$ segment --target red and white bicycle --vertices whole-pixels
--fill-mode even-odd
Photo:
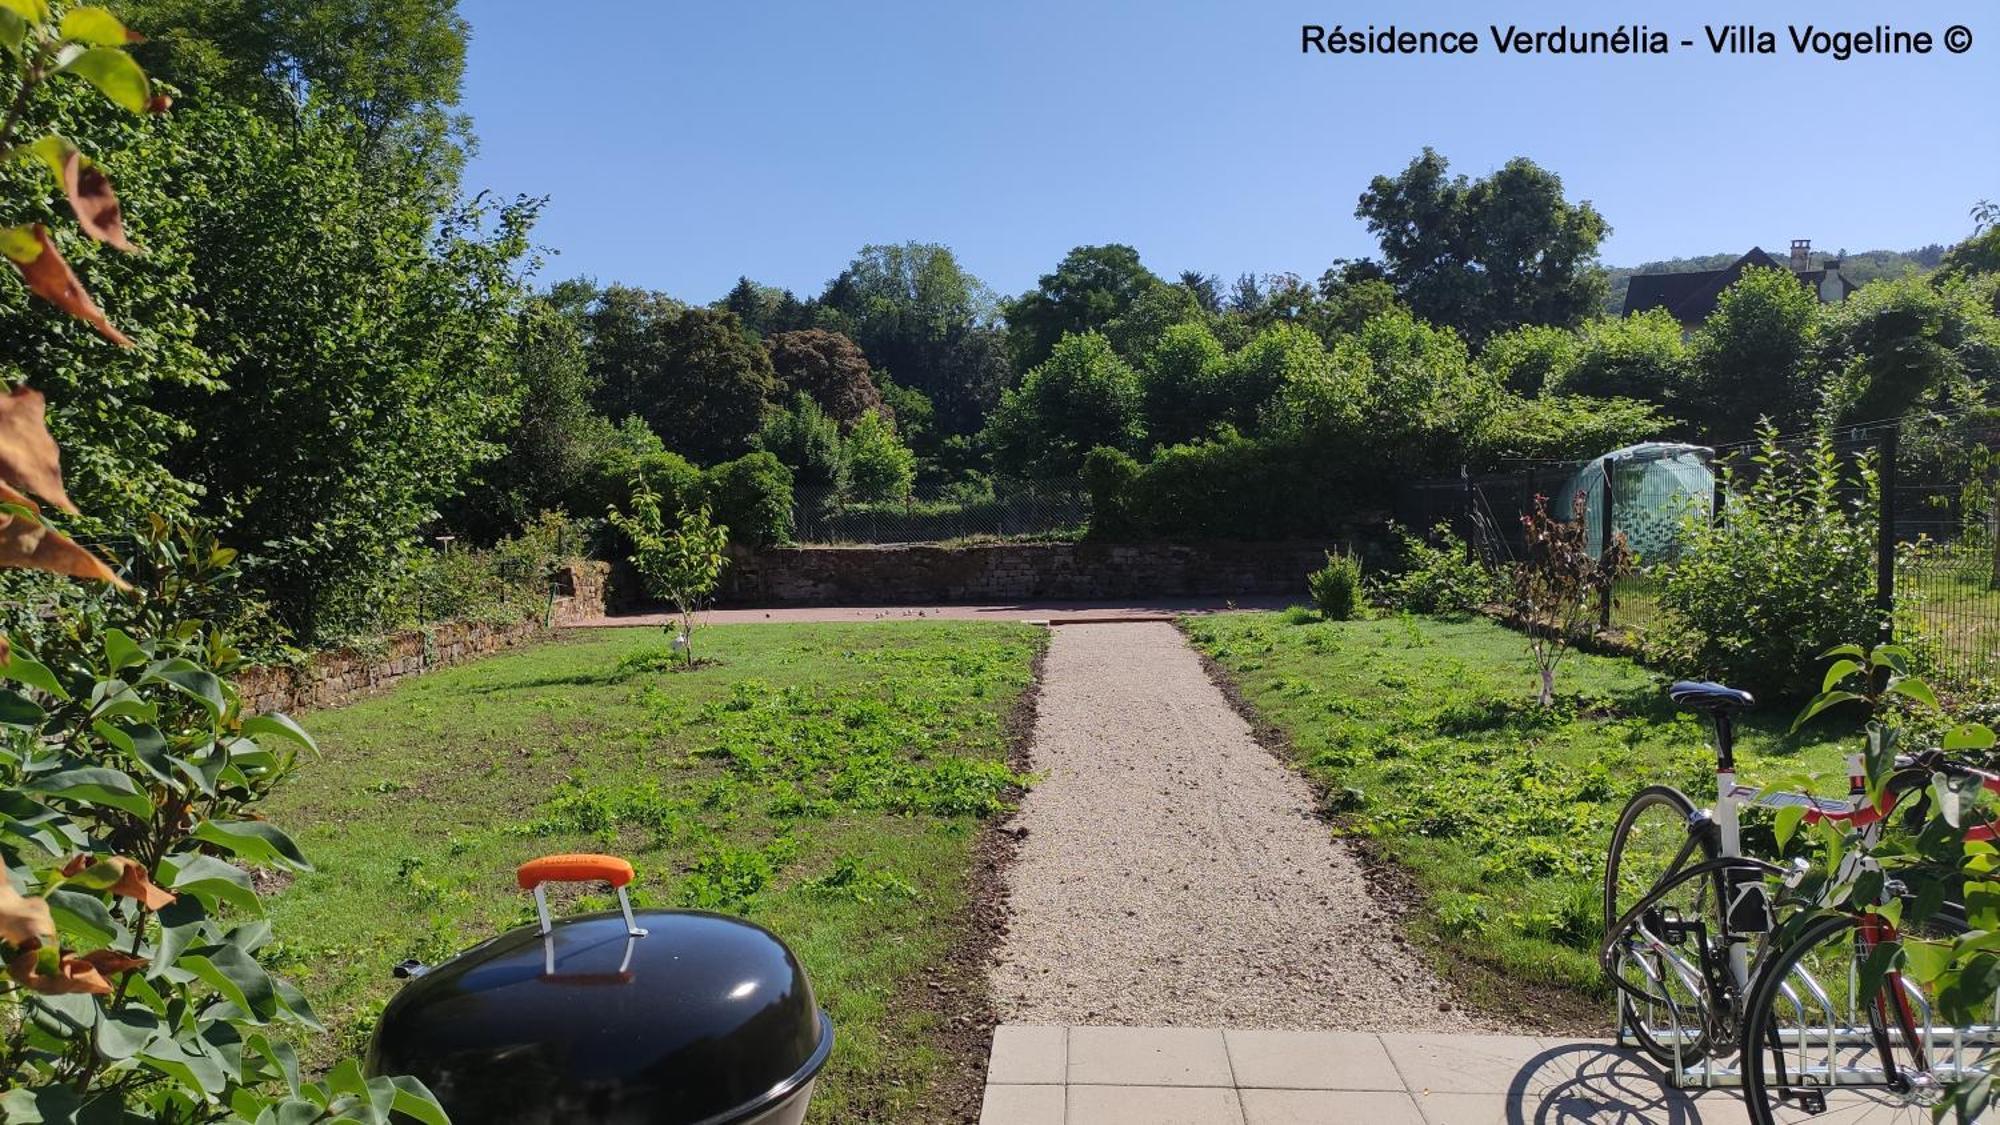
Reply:
[[[1952,1082],[1993,1070],[1982,1058],[2000,1047],[2000,1006],[1983,997],[1980,1022],[1953,1027],[1941,1020],[1938,995],[1898,965],[1898,945],[1965,932],[1965,909],[1948,901],[1920,902],[1882,872],[1868,853],[1899,809],[1916,809],[1939,772],[2000,792],[2000,778],[1932,753],[1902,759],[1875,803],[1867,800],[1858,758],[1850,764],[1851,793],[1843,798],[1765,791],[1738,781],[1734,759],[1734,715],[1755,704],[1749,693],[1710,683],[1681,682],[1669,689],[1677,705],[1706,714],[1715,729],[1717,788],[1713,809],[1701,809],[1672,786],[1649,786],[1629,801],[1613,833],[1605,875],[1605,934],[1599,957],[1619,992],[1619,1039],[1656,1057],[1684,1088],[1740,1087],[1757,1125],[1814,1114],[1845,1122],[1929,1122]],[[1823,911],[1801,926],[1777,926],[1772,908],[1782,890],[1807,876],[1803,861],[1786,866],[1743,855],[1741,813],[1748,807],[1804,808],[1804,822],[1840,821],[1859,831],[1863,845],[1843,853],[1831,885],[1851,887],[1853,900],[1893,906],[1888,915],[1851,908]],[[1968,841],[1993,840],[1997,826],[1983,823],[1966,831]]]

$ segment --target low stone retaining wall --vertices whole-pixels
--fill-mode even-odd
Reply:
[[[253,668],[236,676],[236,684],[247,710],[297,712],[343,705],[434,669],[464,663],[541,639],[549,633],[541,614],[503,625],[468,621],[445,622],[423,630],[404,631],[384,639],[378,647],[337,649],[314,653],[300,666]],[[551,625],[603,617],[608,566],[601,561],[578,561],[557,573],[554,600],[547,615]]]
[[[1305,575],[1324,564],[1326,542],[1216,543],[1077,543],[1006,543],[945,547],[925,545],[777,548],[754,552],[734,552],[720,591],[722,603],[747,606],[984,603],[1027,599],[1096,600],[1162,597],[1219,597],[1305,593]]]

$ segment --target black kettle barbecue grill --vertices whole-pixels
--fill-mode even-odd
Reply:
[[[742,920],[698,911],[633,910],[624,890],[634,871],[622,858],[564,854],[532,860],[517,871],[518,883],[534,892],[541,922],[499,935],[431,969],[411,963],[398,969],[411,982],[386,1006],[367,1057],[371,1074],[415,1076],[425,1082],[457,1125],[588,1123],[611,1125],[797,1125],[807,1109],[814,1078],[832,1050],[833,1030],[795,957],[775,935]],[[604,881],[616,888],[621,910],[550,920],[545,884],[566,881]]]

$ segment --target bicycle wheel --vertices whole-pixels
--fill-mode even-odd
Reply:
[[[1875,931],[1873,922],[1838,914],[1810,923],[1792,944],[1761,965],[1751,989],[1744,1026],[1742,1069],[1745,1098],[1753,1125],[1796,1121],[1824,1099],[1824,1113],[1814,1117],[1815,1125],[1929,1125],[1947,1084],[2000,1044],[1994,1032],[1995,1013],[1989,1004],[1978,1027],[1952,1028],[1935,1019],[1928,988],[1898,972],[1890,972],[1872,1000],[1863,999],[1859,970],[1877,946],[1909,937]],[[1963,929],[1962,921],[1947,915],[1920,928],[1914,936],[1940,936]]]
[[[1623,937],[1614,973],[1642,995],[1619,989],[1619,1025],[1630,1032],[1638,1046],[1665,1064],[1674,1063],[1677,1045],[1684,1062],[1708,1054],[1706,1026],[1707,990],[1703,983],[1703,952],[1696,942],[1708,942],[1710,956],[1721,956],[1722,899],[1716,878],[1702,875],[1683,884],[1660,903],[1660,921],[1676,926],[1669,934],[1631,933]],[[1716,847],[1710,836],[1690,834],[1690,819],[1696,808],[1684,794],[1668,786],[1652,786],[1640,791],[1626,806],[1613,833],[1605,870],[1604,901],[1606,934],[1641,899],[1682,870],[1716,857]],[[1682,925],[1699,920],[1699,931]]]

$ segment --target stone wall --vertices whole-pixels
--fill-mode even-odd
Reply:
[[[549,633],[540,615],[503,625],[460,620],[391,635],[376,646],[330,650],[315,653],[300,666],[255,668],[239,674],[235,681],[248,711],[280,710],[293,713],[343,705],[434,669],[464,663],[541,639]],[[559,572],[549,619],[554,624],[603,616],[607,564],[594,561],[578,561]]]
[[[1303,594],[1306,574],[1324,564],[1325,542],[1238,543],[1080,543],[1007,543],[946,547],[923,545],[776,548],[755,552],[734,552],[720,592],[722,604],[763,606],[985,603],[1028,599],[1079,600]]]

